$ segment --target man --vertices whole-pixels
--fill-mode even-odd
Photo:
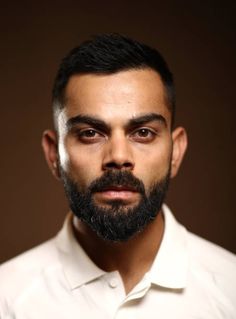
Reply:
[[[235,255],[190,233],[176,221],[169,209],[163,203],[170,179],[177,174],[187,146],[186,131],[181,127],[174,128],[174,88],[172,76],[165,61],[157,51],[143,44],[116,34],[98,36],[71,51],[63,60],[55,80],[53,92],[53,103],[55,130],[48,130],[43,133],[42,145],[48,165],[54,176],[63,182],[71,210],[60,233],[53,239],[0,266],[0,317],[22,319],[71,318],[182,318],[236,318],[236,297],[235,290],[236,278]]]

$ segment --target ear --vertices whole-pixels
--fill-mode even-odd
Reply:
[[[173,150],[172,151],[171,171],[171,176],[172,178],[175,177],[178,171],[183,159],[185,152],[187,148],[187,134],[184,128],[180,127],[177,127],[172,133]]]
[[[42,137],[42,147],[44,152],[45,158],[50,169],[54,177],[57,177],[55,178],[60,179],[60,176],[58,164],[58,140],[57,133],[53,130],[45,130]]]

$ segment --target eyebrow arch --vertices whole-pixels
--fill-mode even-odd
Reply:
[[[68,130],[72,130],[71,129],[78,124],[87,124],[97,128],[101,130],[110,130],[110,126],[108,125],[102,120],[98,118],[93,116],[83,115],[78,115],[76,116],[71,118],[66,122],[66,126]]]
[[[130,120],[128,126],[137,126],[142,125],[149,122],[156,121],[161,123],[164,124],[165,127],[167,127],[167,122],[165,118],[161,115],[156,113],[150,113],[146,114],[142,115],[144,116],[135,117]]]
[[[83,115],[77,115],[77,116],[70,118],[66,123],[67,129],[70,130],[75,126],[78,124],[87,124],[97,128],[101,130],[107,131],[111,131],[111,126],[104,121],[98,118],[93,116]],[[144,125],[144,124],[149,122],[156,121],[162,123],[166,128],[167,126],[167,122],[165,118],[161,115],[156,113],[149,113],[141,116],[135,117],[129,120],[127,124],[124,126],[128,127]]]

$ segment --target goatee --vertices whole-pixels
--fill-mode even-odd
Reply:
[[[155,219],[162,206],[168,188],[170,177],[170,168],[164,178],[156,183],[146,194],[143,182],[137,178],[129,171],[124,171],[110,170],[106,172],[99,178],[92,182],[86,191],[82,191],[79,186],[69,177],[61,167],[60,169],[66,195],[68,199],[71,210],[77,217],[85,223],[103,239],[115,242],[119,242],[126,241],[144,229],[151,221]],[[122,200],[116,199],[109,201],[106,206],[102,206],[95,203],[93,197],[94,193],[102,191],[112,185],[128,187],[140,193],[140,200],[137,205],[130,207],[126,205]]]

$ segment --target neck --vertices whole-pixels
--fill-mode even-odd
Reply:
[[[108,272],[118,270],[122,278],[126,292],[127,294],[136,285],[150,268],[158,251],[162,239],[164,228],[164,220],[162,212],[159,212],[155,220],[150,223],[144,230],[126,242],[112,242],[101,239],[93,230],[78,219],[79,218],[74,217],[73,223],[75,235],[80,244],[94,263],[100,268]]]

